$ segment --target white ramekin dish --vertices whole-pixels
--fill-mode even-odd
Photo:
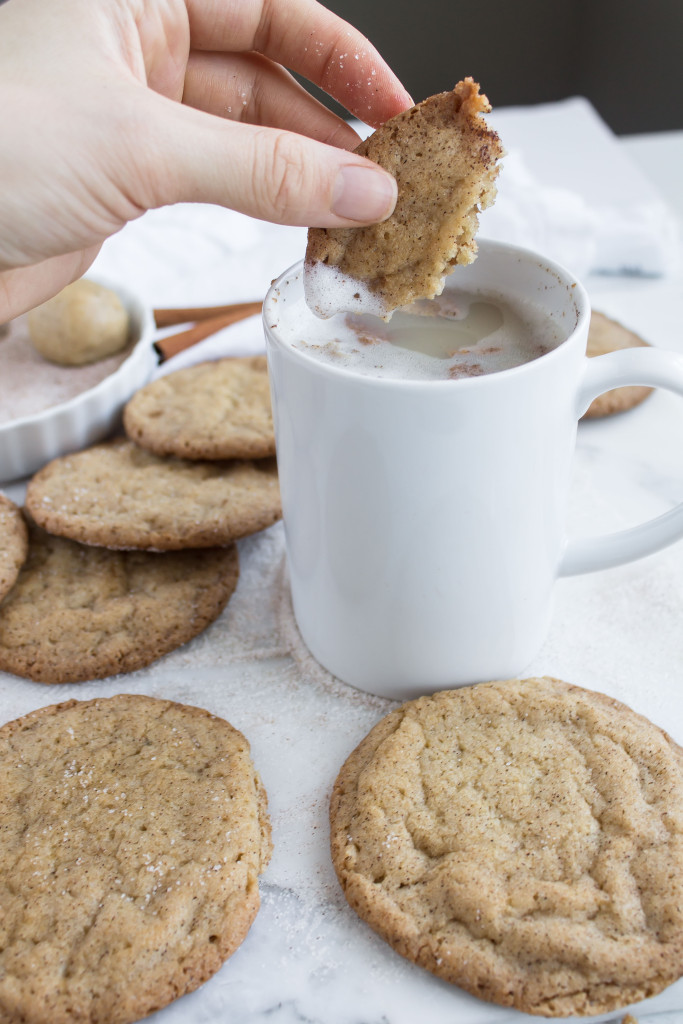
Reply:
[[[31,475],[51,459],[81,449],[99,441],[114,431],[119,423],[123,406],[139,388],[148,382],[159,360],[153,345],[155,326],[152,310],[126,288],[98,278],[92,278],[118,294],[130,315],[133,346],[130,353],[115,371],[91,388],[62,403],[33,414],[0,425],[0,482],[5,483]]]

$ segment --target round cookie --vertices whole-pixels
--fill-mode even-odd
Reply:
[[[589,1015],[612,1011],[656,994],[683,974],[683,751],[664,732],[626,706],[603,695],[547,678],[488,683],[440,693],[404,704],[379,722],[346,761],[337,779],[331,800],[331,844],[333,864],[350,905],[399,953],[476,996],[529,1013],[551,1016]]]
[[[236,587],[239,571],[235,545],[225,548],[164,553],[120,552],[84,546],[31,527],[29,556],[14,586],[0,606],[0,669],[41,682],[55,684],[105,677],[142,668],[196,636],[219,616]]]
[[[51,533],[84,543],[117,549],[174,550],[224,545],[272,525],[282,515],[275,459],[251,461],[192,461],[159,457],[124,439],[98,445],[78,453],[52,461],[34,477],[27,488],[26,507],[37,523]]]
[[[593,310],[591,316],[586,353],[588,357],[594,357],[624,348],[647,347],[648,343],[633,332],[601,313]],[[598,418],[625,411],[641,403],[653,391],[650,387],[634,385],[618,388],[599,395],[590,405],[583,418]]]
[[[19,508],[4,495],[0,494],[0,602],[11,589],[28,554],[28,535],[27,528]]]
[[[30,338],[34,346],[42,356],[52,362],[63,365],[77,366],[101,360],[123,349],[128,342],[130,330],[130,317],[121,300],[116,292],[91,280],[81,279],[70,284],[52,298],[29,312],[27,319]]]
[[[247,358],[228,358],[201,364],[177,371],[148,384],[135,394],[124,409],[124,427],[128,436],[138,444],[158,455],[170,455],[190,459],[262,458],[276,454],[266,356]]]
[[[122,695],[84,702],[72,701],[44,708],[0,728],[0,803],[3,827],[0,839],[0,884],[3,912],[0,963],[0,1019],[10,1024],[67,1024],[77,1020],[127,1024],[155,1011],[206,981],[241,944],[259,908],[258,878],[272,851],[265,793],[253,767],[246,739],[225,721],[201,709],[139,695]]]

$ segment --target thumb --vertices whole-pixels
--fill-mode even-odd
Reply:
[[[142,153],[138,150],[134,164],[142,191],[141,204],[148,208],[183,201],[207,202],[221,205],[261,219],[283,224],[324,227],[353,226],[385,220],[393,211],[398,193],[395,179],[375,163],[353,153],[290,132],[225,120],[149,92],[143,124],[137,138],[145,140]]]
[[[0,272],[0,324],[20,315],[52,297],[67,285],[82,276],[92,264],[100,249],[99,244],[87,249],[52,257],[30,266],[12,268]]]

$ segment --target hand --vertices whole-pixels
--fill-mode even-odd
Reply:
[[[292,68],[330,93],[356,116],[376,126],[413,102],[377,52],[360,33],[313,0],[11,0],[0,7],[0,164],[4,181],[0,193],[0,322],[34,306],[86,271],[106,238],[148,209],[180,201],[214,202],[262,219],[299,225],[338,226],[379,221],[390,215],[396,199],[395,179],[369,161],[349,152],[359,141],[349,126],[310,96],[284,68]]]

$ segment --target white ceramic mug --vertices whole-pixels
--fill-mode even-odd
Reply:
[[[585,355],[590,309],[586,291],[567,270],[534,253],[512,246],[481,240],[476,262],[449,275],[448,284],[517,295],[542,306],[562,328],[562,343],[539,358],[505,371],[458,380],[412,381],[368,377],[319,360],[283,340],[277,326],[291,316],[302,293],[302,266],[294,267],[275,282],[265,299],[264,314],[293,608],[302,637],[315,658],[336,677],[366,691],[399,699],[471,682],[515,676],[532,660],[548,631],[553,585],[558,577],[602,569],[649,554],[683,535],[683,506],[630,530],[571,543],[565,535],[565,512],[578,419],[598,394],[619,386],[637,384],[664,387],[683,395],[683,356],[651,348],[629,349],[588,360]]]

